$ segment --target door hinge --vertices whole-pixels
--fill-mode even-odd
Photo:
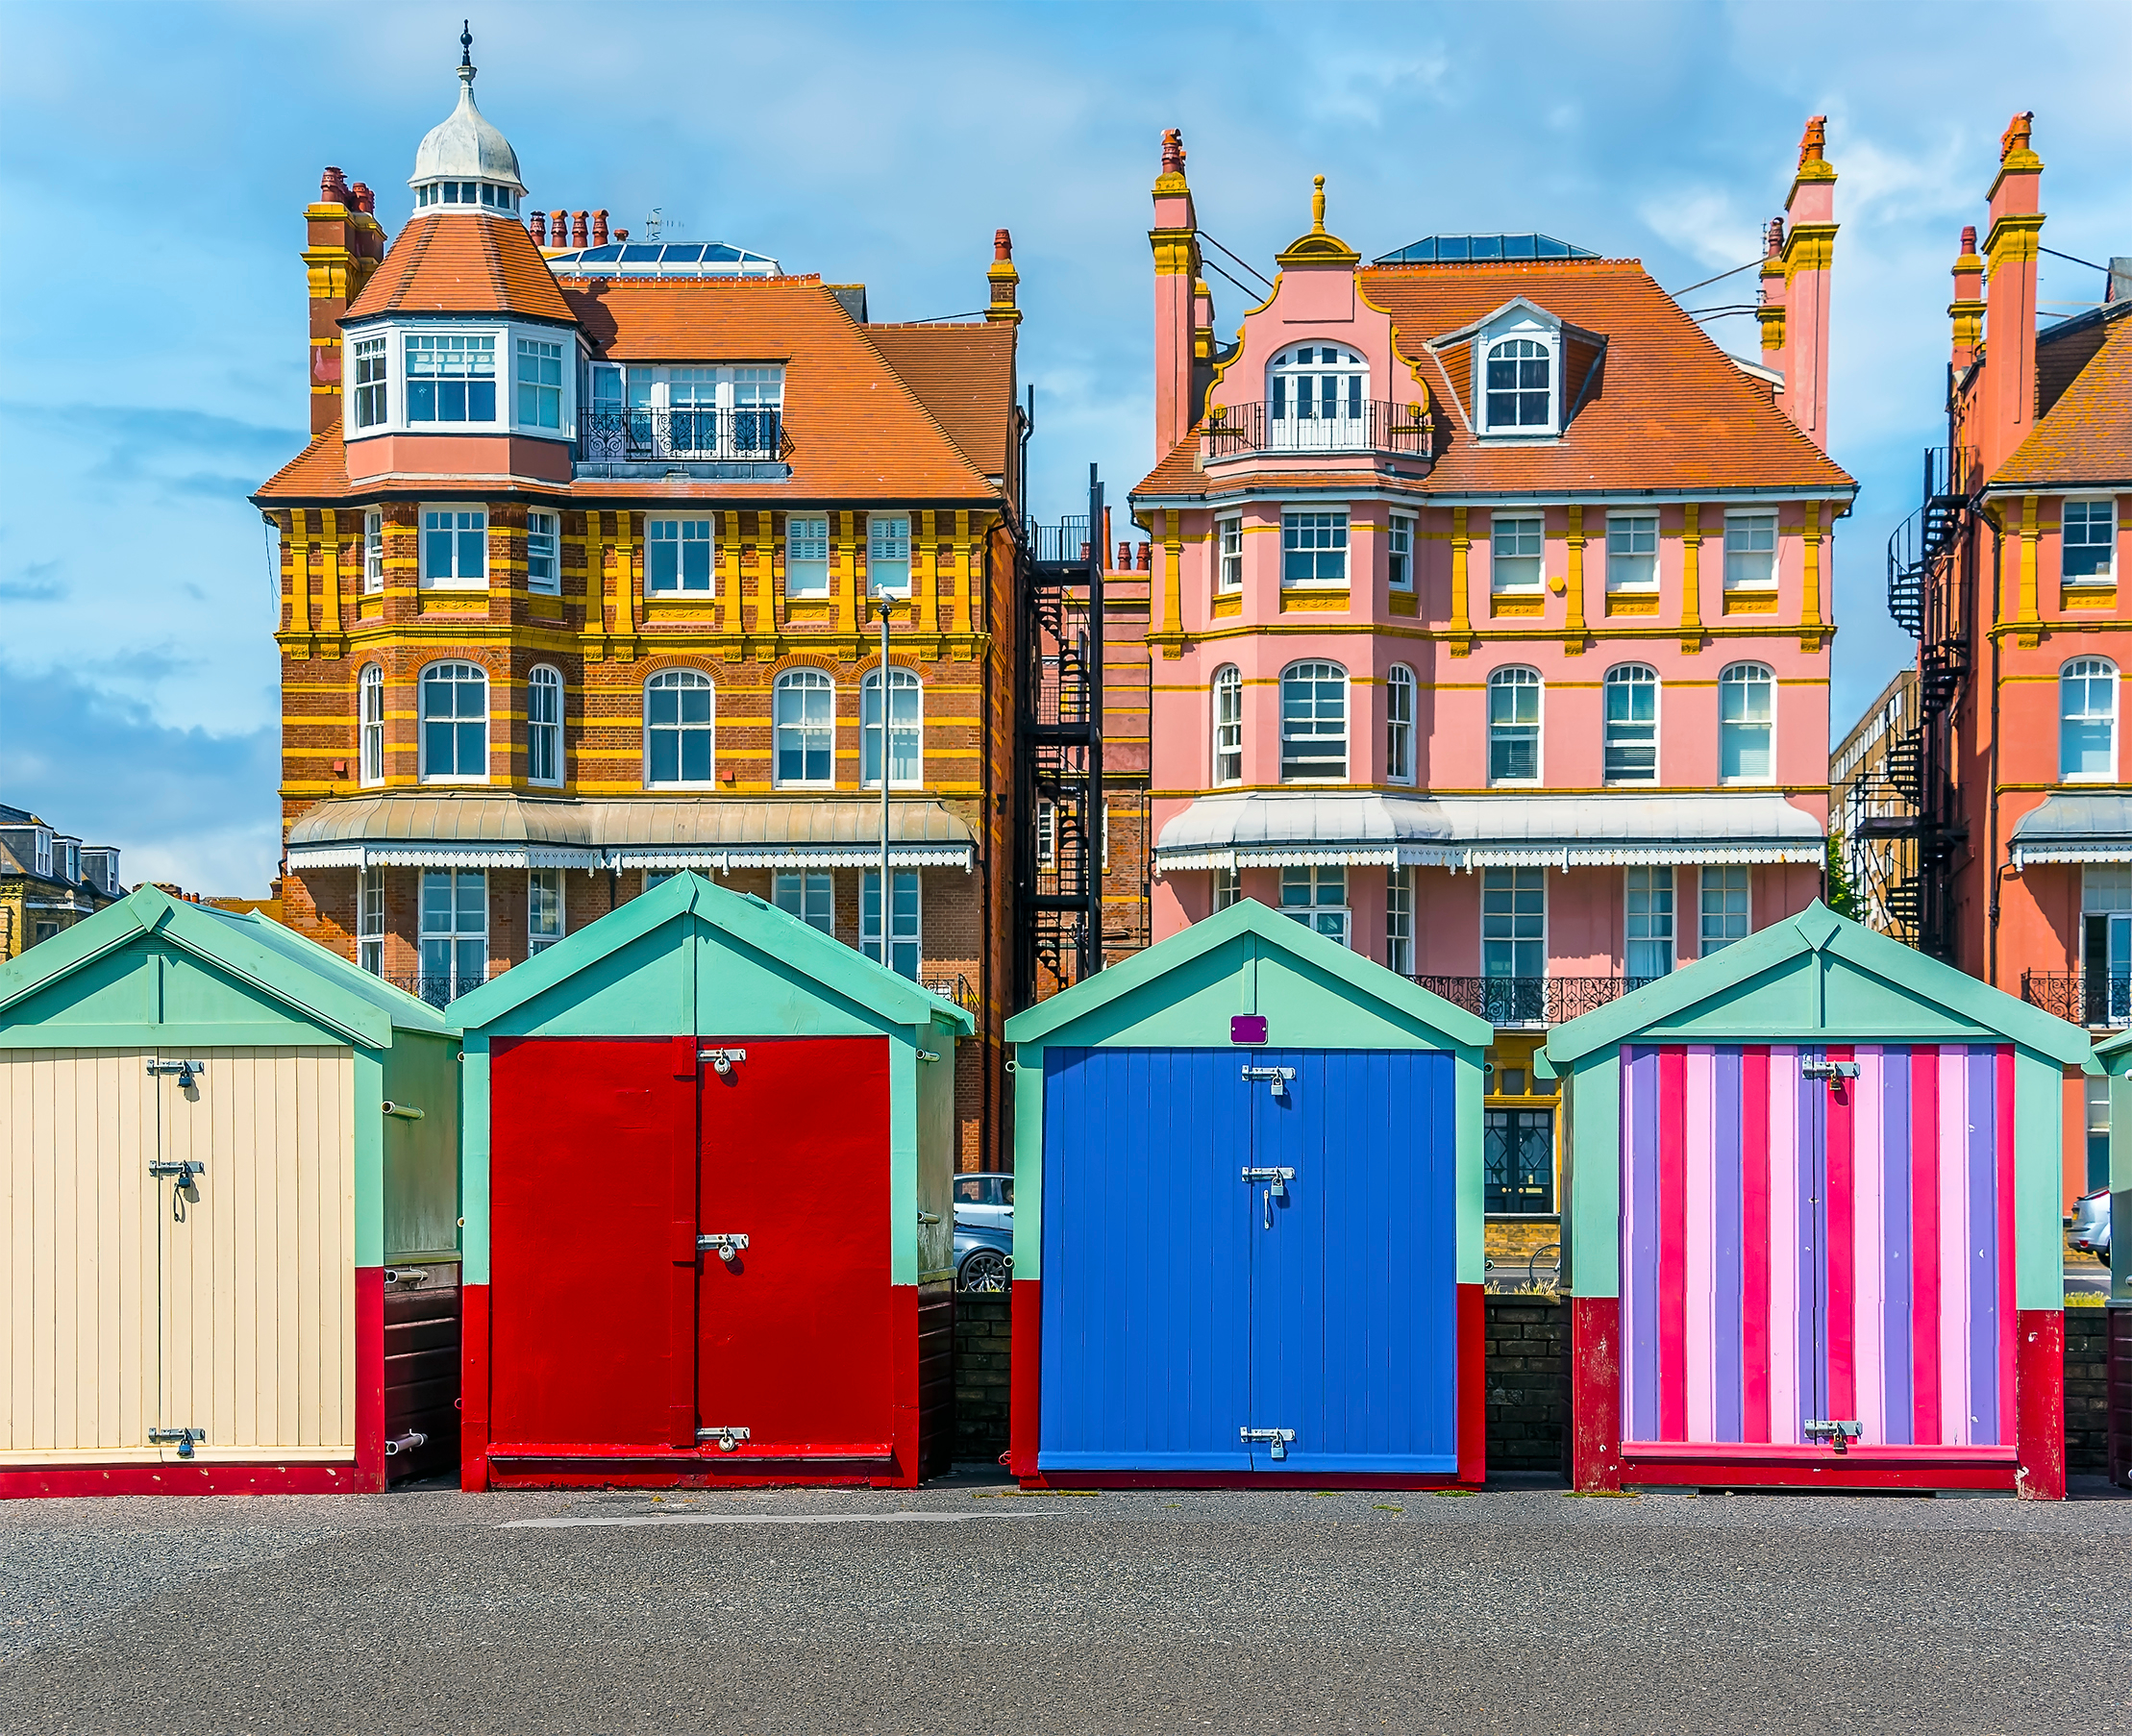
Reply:
[[[734,1063],[745,1062],[748,1052],[743,1048],[712,1048],[700,1050],[698,1058],[699,1064],[709,1063],[714,1073],[721,1077],[730,1075]]]
[[[735,1451],[738,1445],[750,1439],[750,1429],[745,1426],[717,1426],[713,1427],[699,1427],[696,1431],[696,1438],[699,1443],[715,1442],[720,1451],[729,1452]]]
[[[178,1079],[181,1088],[189,1088],[195,1079],[205,1073],[205,1061],[196,1059],[184,1059],[174,1060],[149,1059],[146,1063],[146,1071],[150,1076],[175,1075]]]
[[[1275,1066],[1246,1066],[1241,1067],[1241,1078],[1246,1082],[1264,1080],[1271,1081],[1273,1098],[1284,1101],[1288,1096],[1287,1083],[1296,1078],[1296,1069],[1292,1067]]]
[[[148,1430],[148,1439],[151,1445],[177,1445],[179,1458],[193,1458],[195,1444],[205,1444],[207,1438],[204,1430],[196,1427],[152,1428]]]
[[[729,1265],[734,1263],[739,1252],[748,1249],[751,1241],[747,1233],[716,1233],[698,1235],[696,1245],[699,1252],[713,1252]]]
[[[1829,1441],[1838,1454],[1847,1453],[1849,1441],[1860,1439],[1862,1431],[1859,1423],[1851,1420],[1808,1420],[1803,1423],[1802,1431],[1810,1441]]]
[[[1259,1442],[1269,1443],[1271,1449],[1270,1457],[1276,1460],[1284,1460],[1287,1456],[1287,1445],[1297,1437],[1294,1428],[1262,1428],[1241,1427],[1240,1441],[1247,1446]]]

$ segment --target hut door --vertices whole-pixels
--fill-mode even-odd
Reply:
[[[1918,1452],[2008,1446],[2013,1429],[2012,1051],[1985,1046],[1685,1046],[1631,1047],[1624,1051],[1622,1221],[1623,1409],[1624,1441],[1752,1453],[1776,1449]]]
[[[698,1299],[697,1436],[705,1442],[790,1456],[880,1458],[892,1451],[894,1426],[888,1152],[890,1108],[887,1042],[877,1037],[765,1039],[702,1038],[698,1234],[702,1246]]]

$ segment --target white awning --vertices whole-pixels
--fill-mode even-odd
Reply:
[[[1482,867],[1820,863],[1824,854],[1823,831],[1813,816],[1774,792],[1578,797],[1511,794],[1440,798],[1300,790],[1201,797],[1161,830],[1154,852],[1156,871],[1330,864],[1439,866],[1457,871]]]
[[[2132,863],[2132,796],[2112,793],[2075,794],[2051,794],[2016,823],[2011,839],[2011,859],[2017,871],[2035,864],[2069,863]]]

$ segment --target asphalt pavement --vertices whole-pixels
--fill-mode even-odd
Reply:
[[[662,1732],[1436,1731],[2132,1731],[2132,1501],[2088,1480],[2076,1501],[1659,1495],[1588,1500],[1536,1485],[1471,1495],[1143,1492],[1026,1498],[985,1474],[968,1474],[914,1492],[468,1495],[437,1486],[381,1497],[56,1500],[0,1503],[0,1730],[68,1732]]]

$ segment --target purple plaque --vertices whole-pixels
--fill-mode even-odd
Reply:
[[[1241,1045],[1264,1045],[1268,1040],[1268,1018],[1263,1015],[1232,1015],[1230,1026],[1231,1043]]]

